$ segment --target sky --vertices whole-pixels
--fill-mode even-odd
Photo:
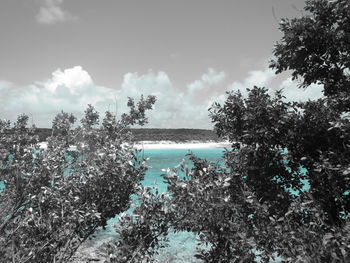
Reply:
[[[305,90],[297,88],[297,83],[291,80],[290,72],[277,75],[268,67],[268,61],[273,58],[272,54],[274,45],[282,36],[277,26],[281,18],[300,17],[305,4],[303,0],[30,0],[0,0],[0,99],[1,107],[0,118],[14,121],[19,114],[26,113],[37,127],[50,127],[54,116],[62,110],[74,114],[79,120],[88,104],[92,104],[102,115],[108,110],[120,116],[126,109],[127,97],[140,98],[141,94],[157,96],[157,101],[149,115],[148,127],[163,128],[198,128],[211,129],[213,125],[208,116],[208,108],[215,102],[223,102],[227,91],[246,90],[254,85],[269,88],[271,92],[283,88],[288,100],[303,100],[319,98],[323,88],[318,86]]]

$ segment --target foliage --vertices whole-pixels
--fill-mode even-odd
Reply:
[[[350,4],[348,0],[307,0],[305,10],[306,14],[298,18],[288,19],[283,19],[280,25],[280,29],[284,34],[280,42],[277,43],[274,50],[275,60],[271,61],[270,66],[275,69],[277,73],[287,70],[292,70],[292,74],[293,78],[302,77],[302,81],[301,86],[307,87],[314,83],[324,84],[325,95],[329,95],[349,93],[350,77]]]
[[[99,127],[99,115],[93,107],[89,105],[85,112],[85,116],[81,121],[81,126],[74,128],[75,119],[73,115],[62,112],[56,116],[53,122],[53,129],[56,135],[48,138],[48,144],[45,150],[39,148],[38,139],[35,135],[35,128],[27,128],[28,116],[20,115],[12,127],[9,122],[0,121],[0,138],[1,146],[3,153],[0,174],[0,179],[6,184],[0,195],[0,253],[2,262],[67,262],[82,242],[88,238],[99,227],[104,227],[108,219],[124,211],[129,207],[130,197],[136,190],[139,183],[143,178],[147,166],[138,159],[134,152],[131,140],[131,135],[125,131],[130,124],[138,123],[143,125],[146,121],[144,111],[152,108],[155,98],[151,96],[145,100],[141,98],[136,111],[132,106],[130,114],[124,114],[120,122],[108,111]],[[138,115],[137,111],[143,112]]]
[[[247,184],[247,180],[240,174],[234,172],[226,167],[219,167],[193,156],[194,168],[184,177],[177,171],[164,176],[169,184],[169,190],[172,197],[171,202],[173,216],[171,220],[182,219],[175,222],[171,221],[170,224],[177,230],[187,230],[198,234],[200,244],[210,244],[209,248],[199,250],[198,257],[207,262],[255,262],[258,255],[263,262],[268,262],[277,255],[283,258],[285,262],[348,262],[350,253],[349,240],[349,221],[342,228],[335,226],[329,226],[326,221],[326,217],[318,203],[312,198],[308,192],[302,193],[292,201],[284,214],[272,213],[275,203],[268,200],[263,202]]]
[[[290,203],[284,214],[275,214],[271,208],[275,206],[274,202],[268,201],[262,202],[248,186],[245,179],[238,173],[233,172],[228,166],[220,166],[190,155],[195,167],[191,169],[183,165],[179,168],[170,170],[163,176],[168,184],[168,191],[169,199],[151,192],[143,191],[139,192],[139,205],[136,212],[130,215],[125,215],[125,219],[119,227],[120,239],[117,243],[110,243],[108,253],[113,256],[115,261],[109,262],[153,262],[153,256],[160,245],[158,237],[166,241],[166,236],[169,231],[189,231],[197,234],[199,247],[197,257],[205,262],[255,262],[258,256],[262,262],[267,262],[277,256],[282,257],[285,262],[348,262],[350,253],[349,240],[350,236],[349,221],[344,222],[343,227],[331,226],[327,223],[327,217],[318,202],[314,200],[309,192],[303,192]],[[231,158],[227,155],[227,160]]]
[[[280,90],[273,97],[268,94],[267,89],[255,87],[249,90],[246,99],[239,93],[229,93],[224,105],[214,104],[210,112],[217,134],[232,141],[232,149],[224,153],[225,165],[217,166],[193,156],[194,168],[184,167],[170,171],[164,178],[167,183],[170,199],[167,203],[170,217],[159,214],[158,221],[153,219],[148,222],[154,227],[151,233],[157,233],[159,222],[163,222],[176,231],[191,231],[198,235],[200,244],[209,244],[200,250],[197,256],[206,262],[256,262],[259,257],[262,262],[267,262],[277,256],[282,258],[283,262],[350,262],[350,224],[349,220],[350,204],[350,122],[349,117],[350,103],[350,53],[350,4],[348,0],[307,0],[305,10],[306,14],[291,20],[283,19],[280,26],[284,38],[274,48],[275,59],[269,65],[279,73],[291,69],[293,79],[300,78],[301,87],[308,88],[314,83],[323,85],[325,98],[304,103],[286,102]],[[148,231],[145,236],[140,235],[136,245],[144,248],[144,239],[150,235]],[[132,231],[137,231],[139,224],[130,224]],[[149,199],[141,201],[148,204]],[[159,203],[158,198],[152,202]]]
[[[170,208],[170,199],[169,194],[165,193],[159,194],[156,187],[153,188],[140,186],[137,192],[138,197],[133,205],[134,211],[130,214],[123,213],[119,218],[118,226],[116,226],[116,231],[119,237],[117,242],[113,243],[109,243],[106,247],[106,254],[109,255],[107,262],[123,263],[130,262],[138,263],[141,262],[154,262],[153,256],[158,253],[158,250],[167,245],[167,236],[170,225],[169,223],[173,215]]]
[[[341,224],[342,213],[348,214],[350,206],[348,173],[350,153],[349,146],[350,126],[349,119],[344,117],[341,113],[328,105],[324,99],[302,103],[294,103],[284,102],[280,91],[273,99],[268,95],[266,89],[254,88],[249,93],[248,98],[244,99],[240,94],[229,94],[228,99],[222,107],[218,103],[212,107],[212,119],[215,123],[215,127],[218,133],[227,135],[231,141],[238,142],[233,144],[233,150],[230,154],[229,165],[245,177],[248,185],[262,201],[267,200],[274,201],[276,206],[276,213],[283,208],[287,209],[288,203],[293,200],[293,196],[284,189],[291,189],[300,192],[302,188],[301,181],[307,179],[310,186],[310,191],[315,199],[321,204],[330,224]],[[307,175],[301,172],[300,166],[307,169]],[[288,153],[283,153],[283,149],[288,149]]]
[[[134,141],[162,141],[164,140],[177,142],[194,141],[218,141],[220,140],[216,133],[212,130],[198,129],[174,129],[152,128],[132,128],[129,130],[133,135]],[[36,133],[39,137],[39,141],[45,141],[47,137],[49,137],[52,133],[51,129],[40,128],[36,129]]]
[[[301,263],[310,252],[314,253],[316,247],[309,247],[311,240],[321,240],[326,236],[336,236],[340,239],[347,238],[349,219],[349,191],[350,187],[348,173],[350,148],[349,141],[349,120],[324,99],[302,103],[285,103],[279,91],[273,99],[267,94],[267,90],[255,87],[244,100],[240,94],[229,94],[228,99],[223,106],[216,104],[212,110],[212,117],[219,134],[227,134],[234,143],[232,151],[226,154],[226,163],[232,171],[236,171],[257,197],[261,205],[267,205],[268,217],[280,218],[281,224],[275,227],[286,229],[277,236],[272,238],[262,234],[254,235],[254,240],[259,239],[259,235],[272,242],[273,251],[285,257],[293,262],[298,259]],[[337,249],[342,249],[342,253],[334,252],[335,257],[324,250],[325,244],[319,245],[318,250],[326,254],[311,257],[322,262],[331,262],[339,256],[345,262],[349,252],[346,246],[339,243]],[[298,233],[294,241],[289,243],[281,242],[287,233]],[[302,188],[301,181],[308,182],[308,190]],[[303,211],[296,211],[291,208],[301,206]],[[304,207],[301,200],[314,206]],[[258,250],[265,251],[266,247],[256,246]],[[287,220],[286,215],[292,214],[292,221]],[[301,167],[306,168],[307,174],[302,173]],[[254,225],[260,230],[266,227],[259,225]],[[299,197],[292,194],[291,190],[295,190]],[[274,243],[275,238],[280,241]],[[291,223],[286,225],[285,220]],[[282,249],[278,248],[282,243]]]
[[[220,141],[220,139],[215,132],[211,130],[199,129],[173,129],[151,128],[134,129],[136,128],[130,130],[134,134],[135,141],[162,141],[162,140],[178,142],[195,141]]]
[[[302,187],[301,181],[304,176],[300,169],[299,164],[291,161],[288,155],[283,151],[288,145],[288,138],[292,132],[290,128],[293,126],[292,122],[298,114],[297,104],[293,103],[284,102],[282,94],[279,91],[273,99],[267,94],[267,89],[256,87],[250,91],[248,96],[245,100],[240,93],[230,93],[224,105],[214,104],[211,110],[212,121],[215,122],[215,128],[219,135],[226,135],[233,144],[232,152],[227,153],[226,160],[229,167],[234,171],[244,177],[248,186],[255,192],[257,196],[262,202],[269,201],[273,202],[275,206],[271,207],[273,213],[285,212],[282,208],[287,209],[289,203],[293,200],[293,196],[290,192],[285,190],[291,188],[296,191],[300,191]]]
[[[293,79],[301,77],[301,86],[307,88],[313,83],[323,84],[325,98],[315,101],[310,101],[300,106],[304,113],[294,121],[290,127],[294,129],[292,135],[285,140],[291,143],[286,147],[291,153],[291,157],[294,161],[301,160],[301,164],[307,168],[313,196],[320,202],[327,215],[329,224],[341,224],[341,218],[340,213],[348,214],[350,205],[348,192],[349,188],[348,172],[349,166],[349,135],[350,85],[350,3],[346,0],[329,1],[325,0],[308,0],[305,9],[308,14],[291,20],[285,19],[281,21],[280,28],[284,35],[281,41],[276,44],[274,52],[276,59],[270,63],[270,67],[275,68],[277,73],[287,70],[292,70]]]

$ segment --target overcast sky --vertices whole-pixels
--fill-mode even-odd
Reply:
[[[214,101],[223,101],[226,91],[249,88],[254,85],[265,86],[273,90],[284,88],[289,99],[302,100],[319,97],[321,89],[298,90],[288,74],[276,76],[268,67],[268,60],[272,58],[273,46],[282,36],[278,29],[278,21],[282,18],[300,16],[304,5],[304,0],[81,0],[0,0],[0,97],[1,109],[0,118],[14,120],[19,113],[27,113],[39,127],[50,127],[53,117],[61,110],[73,113],[80,118],[87,104],[93,104],[101,112],[108,110],[121,114],[125,109],[126,98],[152,94],[158,96],[155,108],[150,114],[149,127],[176,128],[212,128],[207,109]]]

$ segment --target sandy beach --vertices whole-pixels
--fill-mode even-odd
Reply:
[[[143,141],[135,144],[135,147],[139,149],[195,149],[216,148],[229,148],[232,144],[228,142],[227,141],[217,142],[209,142],[195,141],[185,142],[163,141]]]
[[[193,141],[185,142],[165,141],[143,141],[135,143],[135,148],[140,149],[196,149],[217,148],[230,148],[232,144],[227,141],[217,142],[213,142]],[[38,144],[41,149],[46,149],[47,147],[47,142],[41,142]]]

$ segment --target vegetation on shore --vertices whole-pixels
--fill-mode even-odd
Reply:
[[[127,103],[131,111],[123,116],[119,122],[111,113],[107,112],[99,128],[99,115],[92,106],[88,107],[82,120],[81,125],[74,129],[72,127],[75,121],[75,116],[62,112],[57,115],[53,122],[53,129],[57,135],[48,138],[48,148],[42,151],[38,145],[38,137],[34,132],[34,128],[27,127],[28,116],[20,115],[13,125],[8,122],[0,121],[1,162],[0,169],[0,179],[6,186],[0,192],[0,262],[30,262],[34,263],[45,262],[68,262],[82,243],[93,234],[98,227],[106,227],[107,220],[128,209],[130,205],[131,195],[138,191],[141,181],[147,168],[145,163],[137,157],[131,143],[130,133],[125,131],[130,125],[137,124],[142,125],[146,122],[145,111],[151,109],[156,99],[151,96],[146,99],[142,98],[136,105],[132,99]],[[75,145],[75,149],[71,149],[70,145]]]
[[[48,139],[48,149],[39,153],[37,136],[26,125],[28,117],[20,116],[15,124],[0,122],[0,138],[2,153],[0,180],[5,181],[5,188],[0,194],[0,253],[4,262],[68,262],[80,244],[100,226],[105,226],[106,220],[119,214],[117,232],[119,239],[106,245],[105,262],[131,263],[152,262],[159,249],[167,245],[169,231],[190,231],[198,236],[198,250],[195,257],[207,263],[256,262],[268,262],[278,256],[285,262],[350,262],[350,76],[350,2],[346,0],[306,0],[305,14],[298,18],[281,20],[280,26],[283,36],[274,49],[275,58],[269,65],[278,73],[290,70],[293,78],[299,79],[301,88],[312,88],[315,83],[324,86],[324,97],[314,101],[288,103],[283,96],[283,90],[270,95],[265,87],[251,87],[246,98],[239,92],[229,92],[223,104],[214,104],[209,112],[218,136],[231,140],[232,148],[224,153],[224,164],[212,163],[190,154],[193,165],[192,169],[183,164],[162,175],[168,186],[168,193],[159,193],[156,188],[143,187],[140,183],[147,165],[136,157],[130,143],[129,125],[146,123],[145,111],[152,107],[155,97],[149,97],[136,103],[131,99],[127,102],[131,111],[118,120],[109,112],[98,127],[98,114],[91,106],[87,110],[79,128],[73,129],[74,117],[65,113],[58,114],[53,123],[54,135]],[[132,214],[121,213],[130,206],[131,194],[136,200]],[[77,150],[71,150],[70,145],[77,145]]]
[[[138,205],[133,214],[122,216],[119,231],[121,240],[111,245],[109,253],[114,256],[109,262],[151,262],[159,247],[166,245],[168,231],[191,231],[199,236],[198,244],[209,244],[203,249],[198,249],[197,258],[211,263],[248,262],[268,262],[278,256],[285,262],[350,262],[350,256],[350,116],[350,2],[346,0],[307,0],[304,15],[298,18],[282,20],[280,26],[283,36],[274,49],[275,58],[269,65],[279,73],[290,70],[294,79],[299,78],[301,88],[312,88],[315,83],[324,86],[324,97],[315,101],[299,102],[286,102],[282,90],[271,96],[265,88],[252,87],[245,98],[240,92],[230,92],[224,104],[215,103],[209,112],[218,134],[232,141],[232,149],[224,153],[225,165],[219,165],[191,156],[194,166],[191,170],[184,166],[170,171],[163,176],[168,185],[168,193],[164,195],[147,189],[138,196]],[[309,187],[304,187],[306,181]]]
[[[151,128],[131,128],[127,129],[133,134],[134,141],[138,142],[141,141],[167,141],[180,142],[201,141],[205,142],[212,141],[216,142],[221,140],[217,134],[213,130],[199,129],[173,129]],[[52,132],[52,129],[46,128],[36,128],[35,132],[39,137],[39,141],[44,141],[53,134],[53,136],[57,134]]]

